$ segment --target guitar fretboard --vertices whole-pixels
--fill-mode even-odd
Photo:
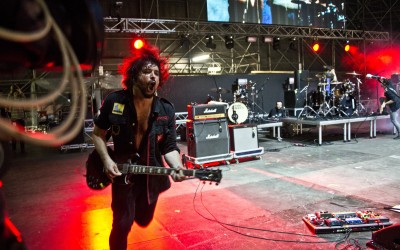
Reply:
[[[172,172],[175,171],[174,169],[162,167],[152,167],[140,165],[131,164],[125,163],[127,164],[120,164],[118,165],[120,170],[122,174],[139,174],[160,175],[171,175]],[[195,171],[197,170],[183,170],[183,174],[186,176],[195,176]]]

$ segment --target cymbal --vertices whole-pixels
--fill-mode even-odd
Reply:
[[[355,76],[362,75],[358,73],[357,73],[354,71],[352,72],[346,73],[346,74]]]
[[[310,82],[314,80],[314,78],[309,77],[301,79],[301,81]]]
[[[342,84],[344,82],[332,82],[329,84],[335,85]]]
[[[230,90],[224,88],[218,87],[220,88],[214,88],[210,89],[211,91],[223,94],[230,93]]]
[[[333,76],[333,73],[327,72],[323,72],[321,73],[317,73],[315,76],[318,78],[333,78],[334,74]]]

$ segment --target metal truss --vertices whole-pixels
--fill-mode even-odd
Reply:
[[[115,33],[118,32],[125,33],[148,34],[198,34],[205,35],[209,34],[236,35],[256,35],[260,36],[265,35],[285,37],[315,37],[323,39],[346,39],[350,40],[354,39],[363,40],[390,40],[388,32],[356,30],[351,30],[305,27],[274,25],[249,24],[233,23],[222,23],[187,21],[180,21],[161,19],[148,19],[126,18],[109,18],[104,18],[105,32]]]
[[[342,40],[366,41],[370,40],[381,41],[388,41],[390,37],[388,32],[371,31],[330,29],[305,27],[251,24],[229,23],[219,23],[149,19],[121,18],[104,18],[105,30],[109,37],[118,36],[125,34],[141,34],[160,48],[162,53],[170,58],[170,73],[175,75],[184,74],[218,74],[247,73],[265,71],[291,71],[305,68],[299,65],[307,64],[304,60],[304,54],[311,50],[309,44],[312,39]],[[271,42],[266,44],[261,39],[265,36],[281,38],[281,47],[278,51],[273,50]],[[321,65],[332,64],[332,58],[327,59],[315,54],[312,63],[317,69]],[[206,62],[193,63],[190,58],[201,54],[209,54],[211,59]],[[233,35],[235,47],[231,49],[225,49],[225,35]],[[213,35],[217,49],[208,49],[205,38],[206,35]],[[255,43],[249,43],[244,39],[248,36],[257,36],[259,40]],[[191,45],[183,49],[185,42]],[[289,43],[296,43],[290,45],[293,49],[289,49]],[[120,54],[117,50],[116,55]]]

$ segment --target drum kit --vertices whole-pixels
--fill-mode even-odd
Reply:
[[[218,102],[220,103],[227,104],[228,107],[227,112],[227,116],[230,122],[234,124],[240,124],[245,122],[249,118],[249,114],[252,119],[256,119],[254,115],[257,108],[262,109],[257,105],[256,100],[258,97],[258,92],[264,90],[261,88],[260,90],[256,90],[255,83],[246,79],[237,79],[239,80],[232,85],[233,102],[229,103],[223,102],[221,94],[231,93],[231,91],[220,87],[218,88],[212,88],[211,91],[216,92],[218,96]]]
[[[337,81],[335,73],[333,69],[329,69],[325,72],[315,74],[318,79],[317,89],[312,91],[308,96],[308,88],[312,78],[306,78],[307,86],[302,91],[306,88],[306,105],[300,113],[299,116],[304,115],[308,116],[310,111],[316,116],[320,117],[332,116],[346,117],[354,115],[359,115],[360,110],[365,109],[360,102],[360,86],[361,80],[358,78],[361,74],[354,72],[345,73],[355,78],[358,84],[353,83],[349,78],[341,82]]]

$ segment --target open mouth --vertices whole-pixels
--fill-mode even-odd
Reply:
[[[148,85],[148,89],[151,91],[154,91],[155,90],[156,82],[154,81],[150,81]]]

